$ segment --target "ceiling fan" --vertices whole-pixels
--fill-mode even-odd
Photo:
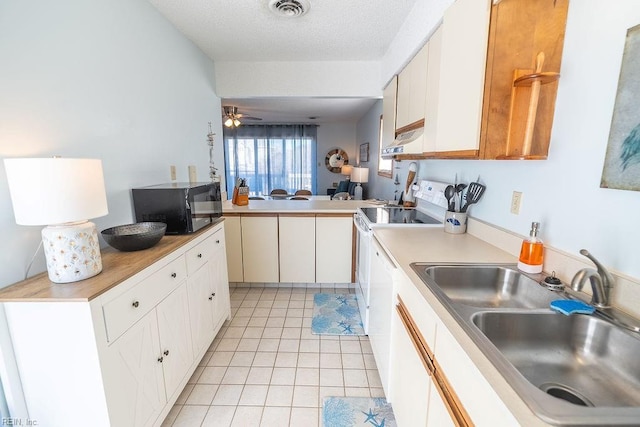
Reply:
[[[234,128],[240,126],[244,120],[250,120],[258,121],[263,120],[260,118],[246,115],[238,112],[238,108],[235,106],[223,106],[223,118],[225,127]]]

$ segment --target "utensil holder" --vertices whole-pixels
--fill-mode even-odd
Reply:
[[[444,227],[444,231],[451,234],[462,234],[466,232],[467,224],[467,213],[446,211],[445,216]]]

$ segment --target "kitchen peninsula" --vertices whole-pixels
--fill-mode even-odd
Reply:
[[[225,219],[229,282],[256,283],[334,283],[345,284],[354,282],[355,246],[353,216],[358,207],[372,206],[372,202],[349,200],[251,200],[247,206],[236,206],[227,201],[222,205]]]

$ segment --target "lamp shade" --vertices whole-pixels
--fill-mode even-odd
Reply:
[[[358,167],[354,167],[351,174],[351,181],[353,182],[360,183],[364,183],[368,182],[368,180],[369,168]]]
[[[341,174],[344,175],[350,176],[352,172],[354,166],[346,164],[341,167]]]
[[[85,220],[106,215],[108,211],[101,159],[39,158],[12,158],[4,161],[16,222],[20,225],[52,225]]]

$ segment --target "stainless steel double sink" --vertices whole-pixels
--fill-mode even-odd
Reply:
[[[539,277],[525,275],[517,270],[516,265],[452,265],[415,263],[410,265],[427,287],[431,290],[535,414],[547,423],[558,425],[640,425],[640,334],[630,332],[596,314],[566,316],[549,309],[550,301],[571,298],[566,292],[549,290],[538,282]]]

